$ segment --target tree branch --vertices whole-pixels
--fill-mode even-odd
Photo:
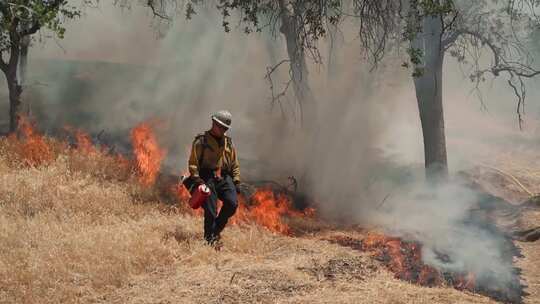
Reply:
[[[20,36],[22,37],[35,34],[38,30],[39,31],[42,25],[37,21],[35,21],[32,25],[32,26],[20,32]]]
[[[508,72],[520,77],[531,78],[535,76],[540,75],[540,71],[528,66],[518,62],[514,62],[508,61],[503,58],[501,54],[501,49],[497,46],[488,38],[482,35],[481,33],[464,29],[460,29],[462,30],[457,31],[453,37],[457,38],[462,35],[469,35],[474,37],[478,39],[482,44],[487,46],[491,51],[493,55],[494,62],[490,71],[494,76],[498,76],[502,72]]]
[[[169,17],[158,11],[158,10],[155,6],[155,0],[147,0],[147,4],[148,6],[152,11],[153,15],[165,20],[170,20],[170,17]]]
[[[11,69],[15,68],[16,69],[17,64],[18,64],[20,44],[20,37],[17,31],[17,30],[19,26],[19,20],[18,18],[14,18],[12,22],[9,30],[10,44],[10,57],[8,63],[8,68]]]
[[[8,66],[7,65],[7,64],[4,60],[2,54],[3,56],[3,52],[0,51],[0,70],[5,73],[7,73]]]
[[[512,82],[513,76],[508,81],[509,86],[513,89],[515,95],[517,96],[518,100],[516,112],[518,116],[518,120],[519,128],[522,129],[523,120],[522,117],[522,110],[524,105],[525,99],[525,92],[523,87],[523,83],[521,79],[519,79],[521,84],[521,91],[519,91],[515,84]]]
[[[285,96],[293,80],[292,73],[293,72],[289,72],[289,80],[285,83],[285,87],[280,91],[276,94],[274,88],[274,84],[272,76],[277,69],[282,65],[286,63],[290,63],[292,61],[289,59],[284,59],[272,67],[267,67],[267,72],[265,76],[269,83],[272,97],[271,96],[271,100],[272,104],[278,103],[283,116],[286,118],[282,103],[281,102],[281,98]]]

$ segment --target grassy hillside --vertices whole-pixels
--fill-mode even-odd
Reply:
[[[202,219],[185,208],[184,201],[177,205],[164,204],[156,189],[140,187],[133,167],[115,157],[84,146],[71,148],[56,140],[38,137],[30,144],[12,137],[0,139],[0,303],[459,303],[490,303],[488,298],[447,288],[424,288],[399,281],[366,254],[325,241],[329,237],[344,236],[359,238],[366,232],[356,229],[333,229],[313,222],[311,231],[293,237],[273,233],[255,224],[228,227],[224,233],[224,249],[216,251],[202,242]]]

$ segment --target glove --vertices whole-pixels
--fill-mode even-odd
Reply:
[[[242,182],[239,181],[235,181],[234,183],[236,191],[237,194],[241,194],[242,191],[241,187],[242,189]]]
[[[197,187],[202,184],[204,184],[204,180],[197,176],[190,176],[184,180],[183,183],[186,188],[190,193]]]
[[[205,184],[204,180],[201,178],[197,176],[195,177],[194,175],[193,180],[194,185],[198,186],[204,184]]]

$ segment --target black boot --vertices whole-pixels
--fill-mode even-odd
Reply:
[[[205,236],[205,239],[208,245],[213,247],[214,249],[218,251],[222,248],[222,244],[221,239],[219,234],[217,235],[213,234],[213,235],[207,238]]]
[[[204,239],[205,240],[207,244],[211,245],[214,241],[214,235],[212,234],[205,234]]]

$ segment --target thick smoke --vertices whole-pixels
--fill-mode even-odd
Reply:
[[[422,246],[422,253],[423,261],[441,271],[462,274],[473,273],[476,277],[477,288],[501,292],[510,298],[515,299],[520,283],[513,265],[513,257],[516,253],[514,245],[493,223],[486,219],[482,205],[486,200],[493,200],[493,197],[486,196],[472,189],[462,182],[458,180],[444,185],[437,185],[414,183],[407,185],[401,185],[399,194],[387,200],[372,216],[371,220],[374,224],[382,226],[389,234],[420,242]]]
[[[201,9],[192,21],[178,20],[164,29],[152,19],[149,12],[139,7],[125,11],[102,3],[100,9],[88,9],[82,20],[68,24],[66,40],[35,42],[30,57],[29,86],[25,98],[30,101],[30,109],[46,130],[54,130],[68,124],[88,130],[94,134],[102,131],[117,142],[127,141],[129,129],[141,121],[153,119],[157,122],[161,141],[168,151],[166,169],[180,174],[186,167],[187,153],[194,136],[210,127],[209,115],[216,110],[229,109],[234,117],[231,134],[238,148],[244,179],[286,181],[288,176],[310,181],[304,190],[314,197],[322,217],[377,225],[396,235],[415,238],[423,242],[426,262],[441,269],[476,272],[480,279],[497,277],[502,285],[509,282],[512,274],[511,264],[501,262],[503,246],[499,238],[470,223],[470,211],[478,200],[477,194],[460,184],[439,188],[427,187],[423,181],[423,147],[414,91],[409,71],[400,68],[400,59],[387,60],[376,71],[364,60],[353,35],[347,36],[336,51],[332,75],[327,73],[328,66],[310,65],[310,82],[318,103],[317,137],[314,143],[300,125],[291,89],[282,103],[284,115],[277,104],[271,105],[269,85],[265,77],[266,67],[286,57],[284,41],[267,33],[244,35],[240,30],[226,35],[220,25],[220,15],[211,9]],[[448,59],[445,71],[445,103],[450,168],[465,169],[482,162],[483,152],[498,148],[507,148],[509,137],[525,146],[535,141],[536,120],[540,117],[538,107],[529,107],[526,130],[520,133],[514,116],[515,100],[501,81],[486,84],[483,99],[488,111],[483,109],[454,61]],[[277,72],[274,82],[278,88],[286,81],[287,70]],[[449,256],[449,260],[443,263],[439,257],[441,253]],[[322,41],[323,60],[329,56]],[[530,92],[528,97],[538,96],[538,92]],[[165,30],[163,37],[158,38],[160,30]],[[352,28],[343,32],[355,33]]]

